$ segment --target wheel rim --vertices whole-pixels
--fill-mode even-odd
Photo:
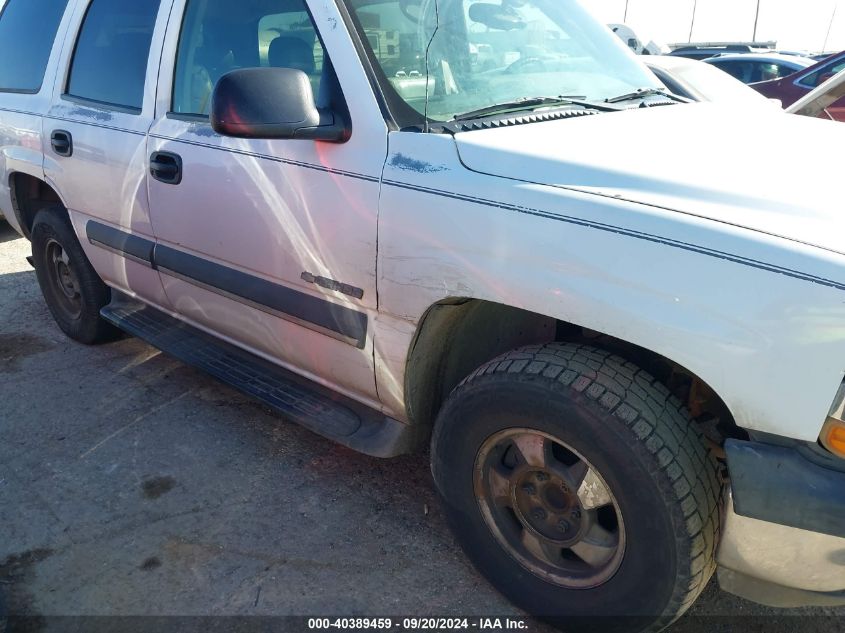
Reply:
[[[78,319],[82,312],[82,300],[79,281],[78,277],[70,261],[67,253],[57,241],[50,239],[46,247],[46,271],[49,282],[49,290],[55,303],[72,319]]]
[[[613,577],[621,565],[626,545],[624,523],[619,507],[608,485],[592,464],[573,448],[548,434],[533,430],[520,428],[502,431],[488,439],[480,449],[475,463],[474,483],[477,499],[486,523],[505,550],[527,570],[549,582],[569,589],[588,589],[602,585]]]

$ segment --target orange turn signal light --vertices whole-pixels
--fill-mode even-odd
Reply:
[[[832,418],[828,418],[821,435],[821,442],[823,446],[836,455],[841,458],[845,458],[845,422]]]

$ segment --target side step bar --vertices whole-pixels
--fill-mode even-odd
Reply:
[[[197,329],[160,311],[112,290],[113,301],[100,312],[102,317],[125,332],[143,340],[167,354],[204,371],[221,381],[263,402],[290,420],[298,423],[316,433],[362,453],[377,457],[388,458],[414,452],[422,439],[415,427],[395,420],[337,393]]]

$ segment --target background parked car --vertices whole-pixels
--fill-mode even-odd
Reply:
[[[809,58],[774,53],[756,54],[728,54],[706,59],[705,63],[711,64],[724,71],[745,84],[749,84],[786,77],[814,65],[815,61]]]
[[[672,56],[683,57],[701,60],[726,54],[764,53],[769,52],[769,48],[755,47],[749,44],[715,44],[709,45],[695,44],[675,48],[670,54]]]
[[[696,101],[728,102],[738,104],[763,105],[771,108],[774,104],[753,89],[713,66],[693,59],[673,56],[650,56],[642,60],[670,91],[679,96]]]
[[[751,86],[766,97],[778,99],[787,107],[792,105],[845,69],[845,52],[841,52],[826,59],[791,76]],[[845,122],[845,97],[829,105],[826,109],[832,119]]]
[[[816,59],[810,51],[805,50],[801,51],[795,50],[790,50],[779,49],[771,51],[783,55],[803,57],[811,58]]]

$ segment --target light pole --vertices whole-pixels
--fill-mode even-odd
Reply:
[[[760,0],[757,0],[757,5],[754,25],[754,29],[752,41],[755,42],[757,41],[757,35],[759,19],[760,9]]]
[[[835,0],[832,14],[831,18],[825,39],[823,47],[822,52],[826,52],[829,38],[836,15],[838,6],[838,0]]]
[[[623,22],[627,24],[627,19],[629,4],[629,0],[626,0],[625,4],[625,8]]]
[[[693,0],[693,8],[691,22],[690,31],[689,35],[688,42],[691,42],[693,33],[695,19],[696,15],[697,5],[697,0]]]

